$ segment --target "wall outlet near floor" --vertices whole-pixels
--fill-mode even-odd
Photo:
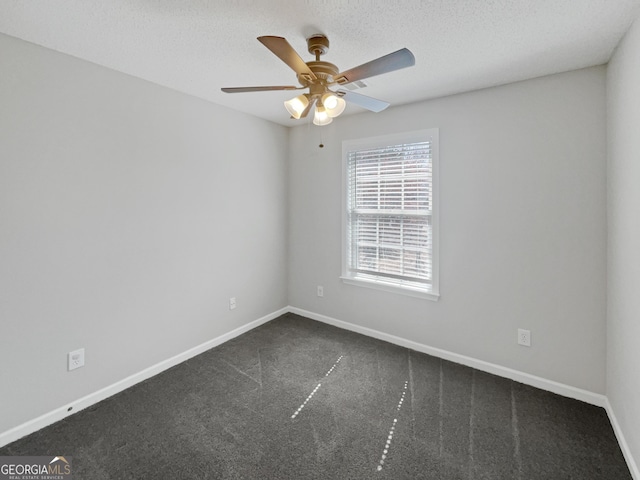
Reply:
[[[236,308],[236,299],[235,297],[231,297],[229,300],[229,309],[232,310]]]
[[[518,329],[518,344],[521,345],[529,347],[531,346],[531,334],[530,330],[522,329]]]
[[[319,286],[321,285],[317,286],[317,296],[319,297],[323,297],[324,295],[324,293],[323,286]]]
[[[68,372],[84,366],[85,364],[85,352],[84,348],[83,348],[68,353]]]

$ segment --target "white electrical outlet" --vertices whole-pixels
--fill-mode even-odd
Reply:
[[[518,344],[521,345],[529,347],[531,346],[531,334],[530,330],[522,329],[518,329]]]
[[[319,297],[323,297],[324,295],[323,286],[317,286],[317,296]]]
[[[236,308],[236,299],[235,297],[231,297],[229,300],[229,309],[232,310]]]
[[[68,372],[84,366],[85,364],[85,352],[84,348],[68,353]]]

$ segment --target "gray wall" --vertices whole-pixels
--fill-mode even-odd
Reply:
[[[276,310],[287,304],[594,392],[605,393],[605,292],[609,297],[607,393],[636,457],[640,456],[640,384],[633,368],[640,362],[633,340],[638,337],[638,223],[639,144],[635,132],[640,124],[638,56],[640,37],[637,24],[616,54],[609,69],[609,200],[605,202],[605,67],[597,67],[391,109],[384,112],[339,118],[330,127],[288,129],[0,34],[0,357],[0,433]],[[440,128],[441,166],[441,300],[434,302],[346,285],[339,280],[341,235],[341,140],[432,127]],[[88,366],[72,373],[66,372],[66,352],[85,346]],[[532,329],[533,348],[517,347],[515,340],[517,327]],[[606,212],[609,216],[609,289],[606,285]],[[228,297],[238,298],[238,309],[228,311]],[[316,285],[324,285],[325,298],[316,297]]]
[[[287,157],[288,129],[0,34],[0,386],[0,433],[286,306]],[[86,368],[66,372],[66,353],[82,346],[86,349]],[[238,308],[231,312],[228,308],[228,297],[237,296]]]
[[[320,131],[303,126],[292,129],[290,147],[290,207],[289,302],[293,306],[435,347],[601,394],[605,392],[606,194],[605,67],[596,67],[385,110],[381,113],[342,117]],[[341,283],[341,144],[343,140],[433,127],[440,128],[440,299],[437,303]],[[533,347],[527,348],[516,345],[517,327],[531,329]],[[316,285],[324,285],[324,298],[316,297]],[[321,137],[325,148],[318,148]]]
[[[640,339],[640,61],[640,22],[636,21],[617,49],[608,67],[607,88],[608,104],[608,262],[607,395],[626,439],[630,452],[636,460],[640,462],[640,347],[637,343]]]

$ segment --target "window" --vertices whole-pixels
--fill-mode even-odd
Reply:
[[[372,287],[435,300],[438,296],[438,253],[437,176],[438,154],[438,129],[431,129],[396,135],[353,140],[343,142],[344,184],[343,279],[346,283]]]

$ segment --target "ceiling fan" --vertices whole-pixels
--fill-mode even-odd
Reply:
[[[414,65],[416,60],[410,50],[404,48],[348,70],[340,72],[334,64],[320,60],[320,56],[326,54],[329,48],[329,40],[325,35],[317,34],[307,39],[308,52],[315,55],[315,61],[305,62],[288,42],[285,38],[276,36],[262,36],[257,39],[296,72],[298,81],[302,86],[273,86],[233,87],[221,88],[224,93],[238,93],[264,91],[309,89],[308,93],[302,94],[284,102],[287,110],[294,119],[305,118],[315,104],[315,110],[313,123],[317,125],[326,125],[343,112],[347,101],[374,112],[379,112],[391,105],[381,100],[343,90],[332,90],[335,86],[340,86]]]

